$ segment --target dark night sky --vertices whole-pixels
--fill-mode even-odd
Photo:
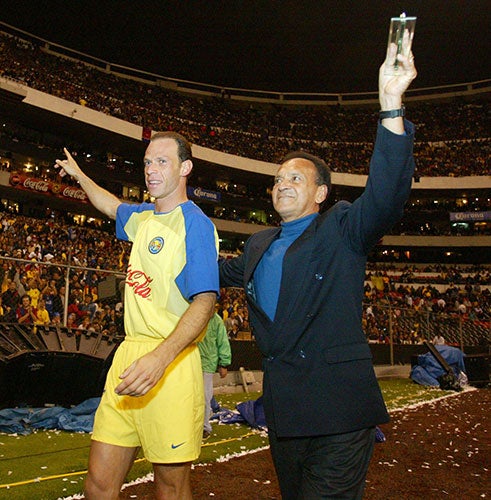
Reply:
[[[384,58],[390,17],[404,12],[418,17],[413,48],[419,73],[413,88],[472,81],[491,78],[490,48],[491,2],[487,0],[453,0],[445,1],[423,0],[391,1],[278,0],[260,1],[122,0],[118,1],[96,0],[1,0],[0,20],[46,39],[115,63],[123,64],[170,77],[224,86],[282,91],[339,92],[376,91],[378,67]]]

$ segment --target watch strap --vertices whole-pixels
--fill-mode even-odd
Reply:
[[[405,108],[402,104],[401,108],[392,110],[382,111],[379,112],[380,119],[403,117],[405,116]]]

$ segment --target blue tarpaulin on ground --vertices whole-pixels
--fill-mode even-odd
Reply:
[[[255,428],[264,429],[267,427],[262,399],[261,397],[253,401],[251,400],[240,403],[237,405],[237,409],[244,419],[251,427]]]
[[[95,413],[101,398],[91,398],[77,406],[69,409],[61,407],[37,408],[16,408],[0,410],[0,432],[11,434],[15,433],[25,435],[29,434],[36,429],[52,429],[79,432],[92,432]],[[261,396],[259,399],[242,402],[237,405],[237,410],[233,411],[222,408],[217,412],[213,414],[212,418],[223,423],[245,423],[254,428],[266,429],[266,424]]]
[[[410,377],[413,381],[421,385],[436,387],[441,386],[437,378],[447,373],[430,351],[429,352],[418,356],[418,364],[412,367]],[[451,367],[457,379],[461,371],[465,373],[464,354],[460,349],[446,345],[435,345],[438,351]]]
[[[219,422],[228,424],[235,423],[245,423],[254,428],[267,431],[267,428],[262,397],[262,396],[256,400],[250,400],[237,404],[237,411],[232,411],[227,409],[221,408],[212,415],[212,419],[218,420]],[[385,435],[379,427],[376,427],[375,441],[381,443],[386,441]]]
[[[39,408],[17,408],[0,410],[0,432],[11,434],[15,433],[25,435],[29,434],[35,429],[48,429],[63,430],[77,432],[92,432],[95,413],[101,399],[99,397],[86,400],[79,405],[72,408],[55,407]]]
[[[211,420],[218,420],[219,422],[228,424],[235,423],[245,423],[251,426],[251,427],[265,430],[267,429],[262,398],[262,396],[256,400],[250,400],[236,404],[237,411],[221,408],[213,414]]]

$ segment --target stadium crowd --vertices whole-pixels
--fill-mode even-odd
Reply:
[[[332,106],[292,106],[238,104],[227,98],[226,92],[214,98],[194,97],[166,89],[155,82],[122,78],[79,61],[54,56],[35,44],[0,33],[0,76],[13,79],[34,88],[150,129],[180,131],[196,144],[241,156],[277,163],[285,153],[293,149],[304,149],[323,157],[335,172],[366,174],[372,145],[366,142],[366,131],[373,127],[377,110]],[[77,225],[65,214],[51,214],[45,219],[37,219],[5,212],[1,219],[0,238],[1,257],[0,280],[1,287],[0,318],[4,321],[19,321],[61,323],[67,305],[67,326],[95,331],[122,332],[122,299],[100,300],[97,286],[112,272],[124,273],[130,248],[100,228],[89,224]],[[368,268],[365,293],[364,328],[370,341],[386,342],[388,317],[384,310],[388,303],[397,311],[406,310],[459,316],[474,321],[489,321],[491,310],[489,286],[491,282],[489,268],[462,269],[458,265],[435,270]],[[488,175],[491,144],[488,102],[470,103],[455,100],[451,103],[411,104],[411,117],[419,131],[415,150],[418,176],[449,176]],[[223,289],[219,310],[231,338],[236,338],[239,331],[249,331],[248,313],[243,292],[233,289]],[[451,227],[420,223],[417,214],[457,211],[462,207],[446,204],[438,206],[407,206],[407,214],[392,234],[451,234]],[[58,152],[62,145],[56,137],[7,123],[0,132],[14,140],[21,139]],[[257,218],[248,211],[217,207],[211,216],[260,224],[271,223],[272,212],[263,219]],[[230,194],[268,199],[267,189],[259,193],[256,187],[214,183],[210,179],[210,185],[201,187],[222,190]],[[142,167],[122,160],[108,161],[107,152],[95,150],[84,153],[109,167],[130,175]],[[400,343],[421,341],[418,333],[400,331],[395,340]],[[489,200],[474,201],[473,210],[489,210]],[[12,171],[16,163],[2,162],[0,168]],[[26,313],[30,305],[39,314],[39,319]],[[46,167],[39,176],[48,177],[55,174]],[[71,264],[67,294],[66,269]],[[469,234],[476,234],[473,225]]]
[[[424,337],[422,333],[424,323],[432,322],[437,330],[444,325],[461,322],[469,326],[475,341],[480,343],[489,342],[489,332],[491,325],[491,267],[456,265],[446,266],[439,264],[397,267],[389,264],[368,263],[365,284],[365,306],[363,312],[363,327],[370,342],[385,343],[389,341],[389,320],[395,343],[421,343]]]
[[[464,201],[456,194],[438,200],[430,199],[422,199],[410,202],[407,206],[403,218],[391,229],[390,234],[401,235],[453,235],[457,234],[478,235],[491,234],[491,225],[471,222],[453,225],[448,216],[448,212],[484,212],[491,209],[491,200],[483,196],[479,198],[467,197]],[[237,201],[230,206],[219,203],[201,207],[209,217],[263,225],[277,225],[278,219],[275,212],[269,203],[271,197],[267,185],[261,186],[237,183],[202,177],[199,188],[220,192],[228,195]],[[34,167],[35,171],[26,171],[25,158],[21,155],[0,149],[0,169],[9,172],[22,172],[47,181],[59,182],[59,177],[50,162],[42,161]],[[4,122],[0,132],[0,138],[4,137],[12,141],[38,145],[45,151],[51,148],[53,158],[57,155],[62,144],[52,145],[40,143],[40,139],[34,131],[10,122]],[[145,200],[144,189],[139,197],[122,189],[123,184],[128,181],[118,171],[109,173],[103,181],[108,190],[115,193],[119,198],[137,202]],[[114,163],[101,158],[97,159],[93,155],[81,153],[81,161],[91,167],[116,169]],[[256,200],[261,209],[241,208],[243,199]],[[338,200],[335,189],[328,202],[330,206]],[[70,179],[63,179],[66,184],[77,185]],[[112,176],[115,182],[109,182]]]
[[[41,324],[61,324],[67,305],[67,326],[115,333],[122,330],[122,303],[111,301],[104,302],[98,301],[98,284],[116,271],[123,275],[129,253],[129,246],[109,236],[108,232],[89,227],[76,226],[63,221],[63,214],[59,213],[54,217],[40,219],[5,213],[1,219],[0,245],[2,258],[0,272],[0,319],[5,322],[15,322],[23,318],[23,322]],[[25,317],[28,308],[32,308],[32,315]],[[67,277],[67,266],[70,262],[70,271]],[[40,307],[43,312],[38,315]]]
[[[0,320],[6,322],[24,322],[42,324],[62,324],[67,297],[67,326],[114,335],[123,333],[123,301],[118,289],[116,295],[105,298],[99,298],[99,284],[115,272],[122,281],[131,246],[118,240],[105,230],[89,225],[76,225],[62,214],[40,219],[4,212],[0,218],[0,283],[1,287],[0,306]],[[365,287],[364,325],[367,336],[371,341],[387,342],[387,305],[394,313],[395,326],[402,312],[434,314],[441,318],[459,316],[466,320],[478,322],[489,330],[491,313],[491,268],[483,266],[444,265],[402,266],[370,263],[367,268]],[[218,312],[224,320],[230,339],[237,338],[239,332],[250,331],[248,312],[243,291],[238,289],[222,289]],[[402,329],[395,339],[399,343],[416,343],[421,340],[420,336]],[[34,317],[27,316],[28,306],[32,306]]]
[[[0,33],[0,76],[13,79],[31,87],[153,130],[177,130],[196,144],[245,157],[277,163],[291,149],[305,149],[324,158],[335,172],[367,174],[371,145],[366,140],[366,131],[373,128],[377,110],[354,109],[338,106],[315,106],[292,107],[274,105],[264,106],[238,104],[226,98],[226,93],[214,98],[196,98],[166,89],[154,81],[147,83],[117,76],[112,73],[95,68],[83,62],[52,55],[32,43]],[[411,102],[411,118],[418,128],[418,142],[414,145],[418,176],[453,176],[488,175],[491,146],[489,107],[487,101],[472,104],[455,100],[452,105],[435,103],[422,105]]]

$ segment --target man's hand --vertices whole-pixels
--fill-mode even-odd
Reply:
[[[64,150],[67,160],[62,160],[56,159],[54,166],[56,168],[60,168],[59,175],[63,177],[67,174],[79,181],[80,176],[84,174],[73,157],[65,147]]]
[[[414,57],[411,51],[407,57],[397,53],[397,48],[395,44],[391,44],[386,59],[380,68],[379,73],[379,98],[381,107],[381,111],[396,110],[401,108],[402,104],[402,96],[416,76],[417,72],[414,63]],[[386,118],[381,121],[382,125],[393,133],[402,135],[405,131],[403,117],[397,117],[395,118]],[[400,65],[400,69],[397,75],[388,75],[385,71],[386,64],[393,65],[396,58]],[[404,43],[408,43],[407,39]]]
[[[67,160],[62,160],[56,159],[54,167],[60,169],[59,174],[63,177],[67,174],[79,183],[80,187],[84,190],[92,204],[100,211],[112,219],[116,219],[117,210],[121,202],[116,196],[98,185],[87,176],[84,173],[68,150],[64,147],[64,152],[66,156]]]
[[[213,292],[205,292],[195,296],[189,307],[183,315],[173,333],[163,341],[153,350],[136,360],[120,376],[122,382],[115,388],[115,392],[119,395],[142,396],[152,389],[164,375],[166,369],[185,348],[194,342],[206,326],[213,313],[217,295]]]
[[[416,76],[417,74],[414,64],[414,56],[410,50],[413,36],[407,29],[403,33],[402,46],[400,51],[395,43],[390,43],[387,53],[386,58],[379,71],[379,97],[382,111],[398,109],[402,106],[402,96]],[[397,60],[398,66],[397,75],[386,74],[386,67],[394,67]],[[401,54],[409,54],[407,57]],[[400,120],[401,125],[403,120]]]
[[[227,368],[222,366],[218,366],[218,372],[220,376],[221,379],[225,378],[228,372],[228,370]]]
[[[162,377],[169,363],[166,364],[155,349],[135,361],[120,375],[122,382],[115,388],[115,392],[119,395],[139,396],[143,396],[155,386]]]
[[[417,75],[417,72],[414,63],[414,57],[412,51],[407,58],[401,54],[396,55],[397,49],[396,45],[392,43],[386,60],[381,66],[379,72],[379,97],[382,111],[401,108],[402,102],[402,96]],[[398,75],[389,75],[385,74],[385,67],[386,63],[392,64],[396,57],[400,64],[401,70]]]

